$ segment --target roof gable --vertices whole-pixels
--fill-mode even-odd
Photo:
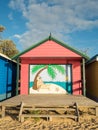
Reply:
[[[88,56],[87,56],[79,51],[78,51],[72,47],[62,42],[61,42],[54,38],[50,36],[49,37],[38,43],[32,46],[21,53],[20,53],[12,58],[13,59],[17,59],[19,57],[33,57],[31,56],[36,57],[45,57],[45,56],[49,57],[53,56],[51,57],[66,57],[64,56],[69,57],[67,56],[72,57],[85,57],[83,58],[88,59]]]
[[[51,40],[49,40],[40,45],[34,48],[20,56],[21,57],[81,57],[81,56],[70,50]]]

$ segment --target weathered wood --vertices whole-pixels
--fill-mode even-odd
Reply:
[[[2,118],[5,117],[5,108],[7,107],[3,106],[2,105],[1,116]]]
[[[22,114],[20,118],[20,122],[24,122],[24,118],[25,118],[29,117],[27,118],[35,117],[43,117],[47,118],[47,122],[48,120],[51,121],[52,121],[52,118],[54,117],[58,118],[57,117],[67,118],[71,118],[76,120],[77,118],[77,116],[73,115],[67,115],[69,114],[65,115],[65,114],[60,115],[56,115],[42,114],[37,114],[39,115],[35,114],[36,115],[32,114]]]
[[[21,121],[21,118],[23,110],[24,103],[22,101],[19,114],[19,121]]]
[[[52,116],[48,116],[48,120],[51,121],[52,121],[53,117]]]
[[[98,105],[96,108],[95,106],[96,115],[98,118]]]
[[[20,117],[20,121],[21,123],[24,122],[24,116],[22,114]]]
[[[2,111],[1,116],[4,117],[5,115],[5,108],[8,107],[13,107],[18,105],[18,107],[21,103],[21,106],[19,114],[19,121],[23,121],[24,120],[23,113],[26,110],[30,110],[28,111],[35,110],[33,111],[39,110],[43,111],[44,109],[46,112],[55,110],[56,112],[60,114],[59,110],[61,110],[65,111],[65,113],[68,111],[72,111],[76,110],[76,115],[71,115],[69,116],[74,116],[78,117],[75,119],[79,120],[79,110],[77,110],[81,107],[86,107],[88,108],[93,107],[93,109],[96,105],[96,116],[98,116],[98,103],[97,103],[92,100],[81,95],[76,95],[78,96],[73,95],[57,94],[34,94],[30,95],[19,95],[12,98],[6,100],[0,103],[2,107]],[[46,115],[47,121],[50,118],[52,118],[52,116],[51,114],[48,118]],[[75,103],[76,101],[76,105]],[[62,114],[61,116],[63,116]]]
[[[2,106],[0,104],[0,115],[2,115]]]
[[[69,114],[70,115],[66,114],[68,115],[64,114],[59,115],[51,114],[53,115],[47,114],[22,114],[23,117],[64,117],[77,118],[77,116],[73,115],[71,115]]]
[[[63,106],[63,107],[65,106],[69,106],[73,103],[76,102],[78,103],[78,107],[85,106],[90,107],[94,106],[98,106],[98,103],[97,103],[92,100],[81,95],[76,95],[78,96],[73,95],[57,94],[33,94],[31,95],[19,95],[9,99],[5,100],[6,101],[1,102],[1,105],[9,106],[13,106],[20,105],[21,102],[23,102],[27,104],[28,105],[34,104],[32,105],[37,106],[47,106],[45,107],[49,106],[47,107],[51,106],[55,107],[56,106],[60,107]]]
[[[55,117],[61,117],[66,118],[64,117],[74,118],[76,121],[76,118],[78,122],[79,116],[78,111],[78,107],[76,103],[72,104],[69,108],[63,107],[40,107],[42,108],[39,107],[35,108],[37,107],[30,105],[32,106],[29,105],[28,107],[27,104],[22,102],[21,105],[20,111],[19,114],[19,121],[23,122],[25,117],[45,117],[48,119],[46,120],[52,121],[52,118]],[[31,114],[26,113],[28,114],[24,114],[22,113],[26,110],[31,111],[32,110],[36,111],[39,110],[43,111],[44,109],[46,112],[46,114],[38,113],[40,114],[29,113]],[[74,110],[76,113],[73,114],[75,115],[69,114],[71,115],[65,114],[61,114],[56,111],[59,110],[63,110],[65,113],[66,109],[70,111]],[[51,111],[56,113],[49,114],[48,112]]]
[[[43,108],[45,107],[41,108],[38,108],[34,107],[36,108],[32,108],[26,107],[28,108],[25,107],[22,109],[27,110],[42,110],[40,111],[45,110],[47,111],[52,110],[56,110],[57,111],[62,110],[66,110],[66,111],[70,109],[68,108]],[[71,111],[74,111],[74,108],[70,108]]]
[[[79,115],[78,104],[76,103],[75,102],[76,110],[77,121],[79,121]]]

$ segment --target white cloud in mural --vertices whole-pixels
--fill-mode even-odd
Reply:
[[[65,74],[63,75],[57,71],[56,72],[56,78],[55,79],[51,79],[51,77],[47,74],[47,70],[45,70],[41,72],[40,75],[40,76],[45,83],[45,81],[48,82],[52,81],[55,82],[65,82],[66,76],[65,78],[66,75]],[[33,74],[32,73],[32,67],[35,65],[30,65],[30,82],[33,82],[34,80],[34,78],[36,74],[37,73]],[[64,67],[65,69],[65,65],[61,65]]]

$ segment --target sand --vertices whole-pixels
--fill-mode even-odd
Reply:
[[[51,84],[47,83],[48,84],[41,85],[41,87],[39,89],[35,90],[31,88],[30,89],[30,94],[67,94],[67,91],[63,88],[60,86],[55,84]]]
[[[45,119],[39,118],[30,118],[24,119],[26,120],[22,123],[18,121],[17,113],[16,113],[12,111],[8,111],[6,115],[6,117],[2,118],[0,118],[0,130],[98,130],[98,117],[96,117],[93,115],[89,115],[85,113],[80,116],[80,120],[81,121],[77,122],[72,119],[66,118],[53,118],[53,120],[51,121],[46,121]]]

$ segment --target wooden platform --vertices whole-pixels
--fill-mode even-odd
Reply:
[[[75,120],[79,120],[79,107],[86,107],[91,108],[89,107],[95,108],[96,114],[97,117],[98,115],[98,103],[97,103],[94,101],[81,95],[76,96],[74,95],[57,94],[35,94],[31,95],[19,95],[5,101],[1,102],[1,114],[3,118],[5,116],[5,112],[7,107],[12,107],[20,105],[19,120],[19,121],[23,122],[24,121],[24,117],[46,117],[48,119],[54,117],[71,117],[75,119]],[[48,115],[49,111],[53,111],[64,110],[66,113],[67,109],[70,110],[74,109],[75,114],[74,115],[60,114],[49,114]],[[35,111],[42,110],[46,111],[46,114],[24,114],[25,109],[26,110],[32,111],[31,110]],[[68,106],[72,106],[71,108]]]
[[[97,103],[94,101],[88,98],[81,95],[73,95],[57,94],[33,94],[31,95],[19,95],[12,98],[6,100],[2,102],[1,101],[1,105],[6,106],[13,106],[20,105],[22,101],[23,102],[29,105],[31,105],[31,104],[35,106],[69,106],[71,104],[76,102],[78,105],[79,106],[89,106],[87,107],[94,106],[98,106],[98,103]]]

